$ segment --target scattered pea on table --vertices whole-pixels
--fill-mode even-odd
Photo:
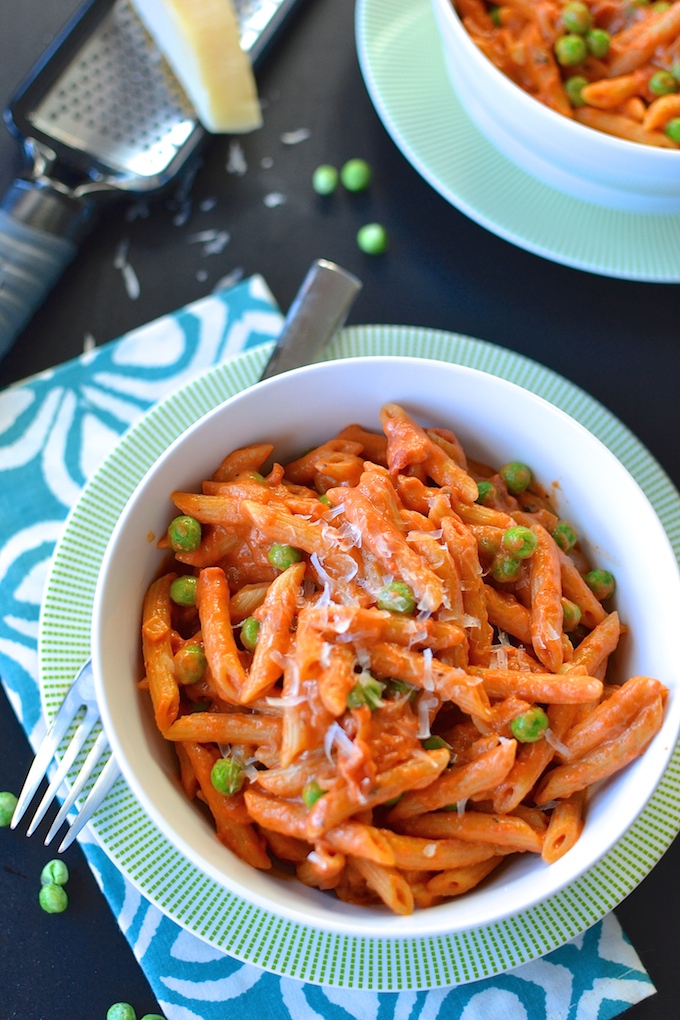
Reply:
[[[17,802],[17,797],[12,793],[8,791],[0,792],[0,827],[6,827],[10,824]]]
[[[365,254],[374,255],[382,254],[386,251],[388,243],[388,236],[385,227],[378,223],[368,223],[361,227],[357,234],[357,245]]]
[[[48,883],[41,886],[39,894],[39,904],[44,911],[51,914],[60,913],[66,910],[68,905],[68,896],[63,886],[55,883]]]
[[[331,194],[336,190],[339,180],[339,174],[336,168],[329,164],[322,164],[315,169],[312,178],[312,187],[317,194],[325,196]]]
[[[58,859],[53,859],[46,864],[42,870],[40,878],[41,886],[53,884],[61,886],[65,885],[68,881],[69,877],[69,871],[65,861]]]
[[[346,162],[341,169],[340,174],[340,179],[343,185],[348,191],[355,192],[359,192],[364,190],[369,186],[372,176],[371,166],[364,160],[357,157]]]

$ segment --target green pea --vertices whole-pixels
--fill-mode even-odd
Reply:
[[[331,501],[327,495],[323,494],[319,496],[319,502],[323,503],[323,504],[328,506],[332,506],[332,505]]]
[[[501,550],[494,559],[491,566],[491,573],[494,579],[500,583],[511,583],[517,580],[520,574],[522,564],[521,560],[511,554]]]
[[[175,551],[194,551],[200,546],[202,530],[200,523],[193,517],[186,515],[182,515],[173,519],[167,529],[167,537],[171,547]]]
[[[117,1002],[110,1006],[106,1014],[106,1020],[137,1020],[136,1016],[136,1012],[131,1004],[124,1002]]]
[[[559,520],[556,526],[551,533],[553,538],[562,551],[569,552],[575,545],[578,539],[577,533],[571,524],[564,520]]]
[[[145,1014],[140,1020],[166,1020],[162,1015],[153,1013],[155,1014]]]
[[[613,595],[615,591],[616,585],[615,579],[609,571],[602,569],[594,569],[584,575],[584,580],[595,596],[600,601],[604,601]]]
[[[373,255],[383,254],[387,250],[388,242],[388,236],[385,227],[378,223],[368,223],[361,227],[357,233],[356,239],[359,249],[366,254]]]
[[[369,186],[372,176],[372,172],[369,164],[364,160],[357,157],[346,162],[341,169],[340,174],[340,179],[343,185],[348,191],[355,192],[359,192],[364,190]]]
[[[339,175],[337,170],[334,166],[327,164],[322,164],[315,169],[312,178],[312,186],[315,192],[325,196],[331,194],[336,190],[339,179]]]
[[[573,633],[580,624],[582,614],[580,608],[572,601],[562,597],[561,601],[563,612],[563,629],[565,633]]]
[[[271,565],[282,571],[290,567],[293,563],[298,562],[302,559],[302,554],[299,550],[289,545],[280,543],[274,543],[270,548],[267,554],[267,557]]]
[[[211,782],[214,788],[220,793],[231,796],[237,793],[243,785],[245,778],[244,768],[241,762],[230,756],[217,759],[211,770]]]
[[[394,581],[386,585],[377,594],[377,608],[406,616],[416,609],[416,599],[413,590],[406,582]]]
[[[5,827],[9,826],[17,803],[18,798],[12,793],[8,791],[0,792],[0,827]]]
[[[39,903],[42,909],[48,913],[60,913],[66,910],[68,905],[68,896],[63,886],[55,883],[50,883],[41,886],[39,894]]]
[[[587,47],[585,41],[581,35],[574,33],[570,33],[557,39],[554,47],[555,55],[559,64],[565,67],[575,66],[583,62],[587,55]]]
[[[572,107],[577,108],[586,105],[582,95],[582,90],[588,83],[588,79],[580,75],[570,76],[564,83],[564,86],[567,96]]]
[[[435,750],[445,748],[452,750],[451,745],[440,736],[436,735],[432,735],[424,739],[420,742],[425,750]]]
[[[175,676],[178,683],[184,686],[194,684],[202,679],[206,670],[207,662],[204,650],[198,644],[189,643],[178,650],[173,659]]]
[[[567,3],[562,12],[562,22],[569,33],[577,33],[581,35],[585,34],[590,29],[592,21],[591,12],[587,5],[579,0],[574,0],[574,2]]]
[[[323,796],[326,791],[324,791],[316,780],[312,780],[305,785],[302,791],[302,800],[306,807],[310,808]]]
[[[532,473],[530,468],[525,463],[514,461],[506,464],[500,469],[499,474],[504,481],[510,493],[516,495],[525,491],[531,483],[532,479]]]
[[[664,129],[665,134],[673,141],[680,144],[680,117],[676,117],[671,119],[666,125]]]
[[[610,34],[606,30],[599,28],[595,28],[586,33],[586,44],[589,52],[598,59],[604,58],[609,51],[611,40]]]
[[[53,884],[61,886],[65,885],[68,881],[69,877],[69,871],[65,862],[60,859],[53,859],[44,866],[41,873],[40,878],[41,885],[48,885]]]
[[[653,74],[649,81],[649,89],[652,94],[656,96],[660,96],[677,92],[678,88],[678,83],[675,78],[670,72],[663,70],[659,70]]]
[[[502,21],[500,13],[500,8],[496,5],[492,5],[489,10],[489,16],[493,24],[497,27],[502,27]]]
[[[252,616],[243,621],[240,634],[242,643],[245,648],[250,651],[254,651],[257,643],[260,629],[260,622]]]
[[[446,812],[458,812],[458,803],[456,802],[445,806],[439,809]]]
[[[484,480],[477,482],[477,487],[478,493],[476,501],[477,502],[483,505],[489,505],[497,498],[497,490],[495,485],[491,482]]]
[[[532,743],[540,739],[545,733],[549,725],[549,720],[544,710],[537,705],[513,718],[510,724],[510,729],[514,737],[521,743]]]
[[[360,675],[359,680],[350,691],[347,697],[347,705],[349,709],[358,708],[366,704],[372,712],[383,705],[382,694],[386,685],[382,682],[373,677],[370,673],[365,672]]]
[[[387,808],[395,806],[402,798],[403,794],[400,794],[388,800],[383,803],[383,807]]]
[[[538,540],[536,535],[530,528],[519,525],[510,528],[505,531],[501,540],[503,548],[509,553],[520,559],[526,559],[532,556],[535,552],[538,544]]]
[[[186,606],[191,606],[195,605],[196,597],[197,577],[190,575],[183,575],[173,580],[170,587],[170,597],[177,605]]]
[[[676,81],[680,81],[680,60],[675,59],[669,69],[670,72],[676,80]]]

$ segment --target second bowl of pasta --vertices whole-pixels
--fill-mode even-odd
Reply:
[[[667,764],[680,723],[671,667],[674,654],[673,609],[680,595],[677,563],[662,525],[636,481],[598,439],[551,404],[511,383],[463,366],[407,358],[369,357],[320,364],[275,377],[225,401],[187,430],[153,466],[132,496],[110,540],[93,608],[93,654],[103,720],[126,780],[159,829],[189,860],[226,889],[275,914],[334,933],[401,938],[478,928],[546,901],[600,860],[643,810]]]
[[[580,199],[630,212],[665,214],[680,212],[680,103],[677,52],[680,41],[680,4],[642,5],[615,2],[607,5],[579,1],[497,5],[485,0],[432,0],[449,77],[464,107],[477,126],[503,154],[543,182]]]

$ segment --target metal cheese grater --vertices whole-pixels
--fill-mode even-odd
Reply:
[[[187,163],[206,136],[187,97],[127,0],[87,0],[10,101],[4,120],[23,145],[28,165],[26,174],[13,182],[0,207],[0,357],[11,345],[76,254],[80,240],[92,226],[103,202],[126,193],[137,196],[161,191]],[[297,0],[234,0],[241,30],[242,45],[256,66]]]

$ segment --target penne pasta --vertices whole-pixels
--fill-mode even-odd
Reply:
[[[510,856],[529,853],[549,864],[571,850],[587,824],[587,789],[640,756],[661,727],[667,688],[655,678],[636,676],[614,684],[606,672],[625,629],[615,608],[607,611],[587,584],[590,565],[577,543],[557,544],[565,526],[536,481],[517,491],[509,469],[531,476],[521,463],[496,469],[469,459],[453,431],[423,427],[399,404],[386,404],[381,411],[383,435],[354,424],[290,463],[273,462],[274,445],[260,442],[226,453],[212,477],[198,482],[198,492],[173,492],[175,508],[195,521],[174,524],[158,542],[171,568],[148,587],[141,610],[142,696],[149,698],[157,728],[175,749],[179,783],[186,797],[211,819],[217,839],[239,858],[355,905],[385,907],[402,916],[472,890]],[[550,19],[525,0],[512,0],[501,17],[531,17],[527,71],[544,94],[559,102],[553,68],[538,67],[552,30]],[[461,0],[477,33],[488,19],[484,0]]]

